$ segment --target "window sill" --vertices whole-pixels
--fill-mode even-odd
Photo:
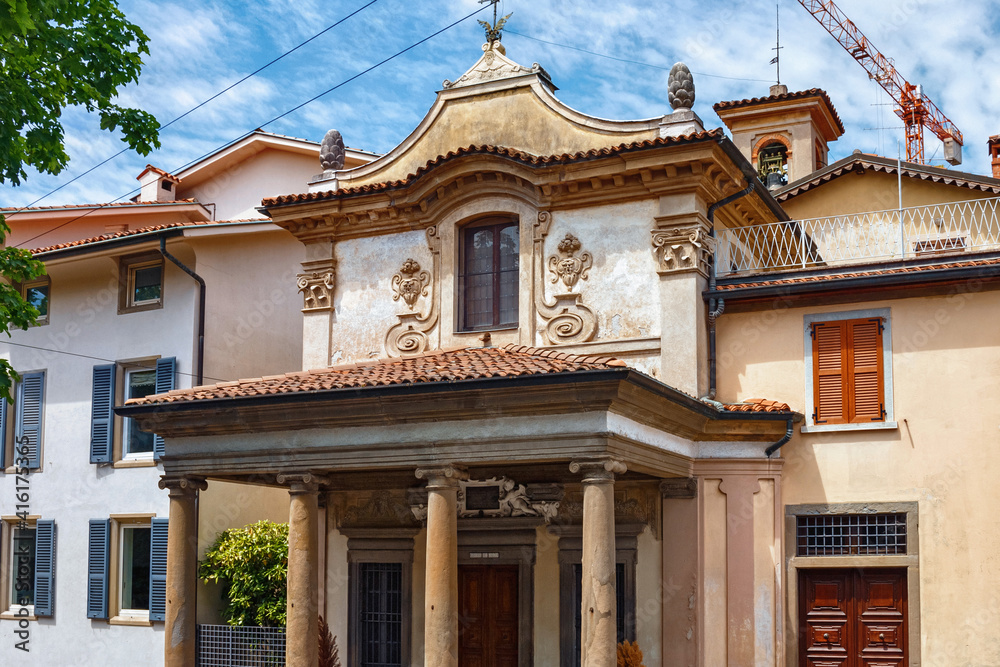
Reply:
[[[118,312],[119,315],[153,310],[162,309],[163,305],[162,301],[159,301],[150,303],[135,305],[123,305],[119,307]]]
[[[29,609],[29,615],[17,615],[16,612],[9,610],[0,613],[0,620],[18,620],[37,621],[38,617],[34,615],[33,609]]]
[[[144,459],[124,459],[113,462],[113,468],[138,468],[155,467],[158,462],[151,458],[147,459],[143,458]]]
[[[898,429],[898,424],[894,421],[888,421],[884,422],[860,423],[821,425],[810,424],[804,425],[800,428],[800,433],[818,433],[831,432],[854,431],[887,430],[894,430]]]
[[[108,620],[109,625],[131,626],[140,627],[152,627],[152,621],[145,617],[119,616],[114,616]]]

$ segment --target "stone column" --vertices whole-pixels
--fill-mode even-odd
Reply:
[[[288,484],[290,497],[289,512],[286,642],[286,666],[291,667],[315,667],[318,663],[318,489],[326,480],[311,472],[291,474],[277,474],[278,484]]]
[[[570,462],[570,470],[574,473],[582,473],[583,493],[581,647],[581,667],[615,667],[617,663],[616,550],[614,511],[614,475],[626,473],[626,465],[618,459],[602,459]]]
[[[432,468],[416,469],[416,478],[427,480],[427,519],[424,634],[425,665],[437,667],[458,667],[458,603],[457,492],[460,480],[469,478],[463,469],[451,465]]]
[[[207,489],[207,483],[201,478],[163,475],[158,483],[159,488],[169,490],[169,515],[166,585],[165,650],[164,667],[188,667],[195,664],[196,648],[196,598],[198,543],[198,491]]]

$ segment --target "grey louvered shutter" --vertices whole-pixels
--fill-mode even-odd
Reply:
[[[40,460],[43,408],[44,386],[44,372],[39,372],[23,374],[17,390],[17,404],[15,410],[15,444],[18,457],[26,455],[20,451],[23,446],[27,448],[26,457],[28,461],[27,468],[36,469],[40,467]]]
[[[34,587],[34,612],[36,616],[53,616],[55,551],[55,526],[53,520],[40,520],[36,522],[35,537],[35,564]]]
[[[114,404],[116,368],[115,364],[93,366],[92,414],[90,450],[90,463],[108,463],[112,462],[114,425],[113,402]]]
[[[87,618],[104,619],[108,618],[108,581],[110,538],[110,520],[104,519],[91,519],[89,524],[88,571],[87,594]]]
[[[168,518],[152,518],[151,523],[150,573],[149,611],[149,621],[165,621],[167,553],[168,535]]]
[[[158,359],[156,363],[156,371],[155,390],[157,394],[165,393],[175,388],[176,363],[176,358],[170,357]],[[153,443],[153,452],[154,460],[159,460],[164,453],[165,447],[164,439],[160,436],[154,434]]]

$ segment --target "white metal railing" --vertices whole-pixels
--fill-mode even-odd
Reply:
[[[923,258],[960,253],[1000,250],[1000,197],[993,198],[750,226],[717,230],[716,275],[720,277],[750,273],[844,265],[874,261]]]

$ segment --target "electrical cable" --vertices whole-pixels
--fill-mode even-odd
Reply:
[[[506,33],[513,34],[534,41],[550,45],[569,49],[595,56],[625,63],[632,64],[668,71],[672,68],[644,62],[617,57],[592,51],[571,45],[554,42],[534,37],[505,28]],[[740,81],[759,82],[770,83],[771,80],[765,80],[752,78],[732,77],[691,71],[700,76]]]
[[[486,9],[487,5],[471,13],[405,48],[315,96],[258,126],[258,129],[265,127],[317,100],[379,67],[465,21]],[[137,187],[109,202],[98,205],[87,212],[18,243],[13,247],[22,247],[26,244],[36,239],[56,231],[61,228],[108,206],[138,191]],[[252,130],[237,138],[211,150],[180,167],[171,171],[177,173],[217,152],[223,148],[233,144],[252,134]],[[18,211],[8,215],[15,215]]]

